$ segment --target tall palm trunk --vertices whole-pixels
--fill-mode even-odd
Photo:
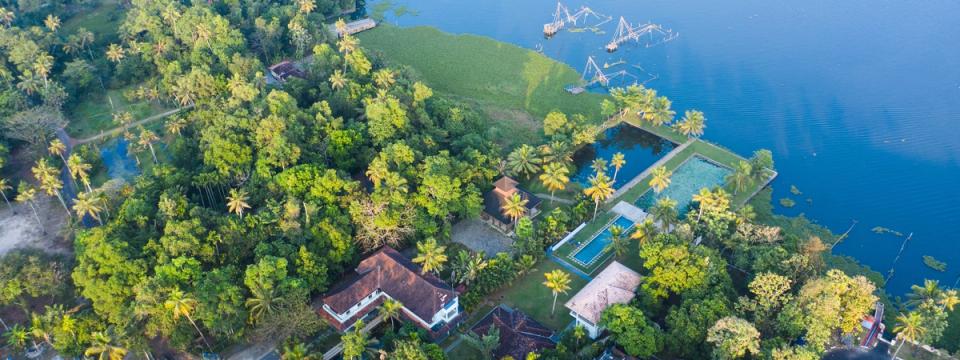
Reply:
[[[554,298],[551,311],[551,317],[553,316],[555,312],[555,308],[558,297],[558,293],[554,293]]]
[[[599,205],[599,200],[595,200],[595,210],[593,215],[593,219],[595,220],[597,213]]]
[[[896,360],[897,359],[897,355],[903,346],[906,341],[907,340],[900,340],[902,341],[895,352],[892,356],[892,359]]]
[[[69,208],[66,204],[61,192],[59,191],[55,191],[55,193],[62,206],[63,206],[66,211],[68,215],[68,217],[69,217],[73,216]]]
[[[149,143],[148,146],[151,152],[155,165],[158,164],[158,160],[153,146],[152,147],[152,143]]]
[[[194,321],[191,316],[187,315],[186,317],[196,330],[201,337],[201,338],[208,350],[208,351],[212,350],[210,345],[202,332]]]
[[[39,217],[38,211],[32,201],[31,201],[27,204],[29,204],[35,216],[35,218],[43,234],[46,234],[45,228],[44,228],[41,220]]]
[[[0,196],[1,194],[3,198],[9,208],[13,211],[14,215],[18,214],[17,213],[17,211],[12,206],[4,191],[0,190]]]

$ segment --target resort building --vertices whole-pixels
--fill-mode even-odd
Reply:
[[[565,305],[569,310],[578,325],[582,325],[587,331],[591,339],[595,339],[603,330],[599,323],[603,311],[608,307],[615,304],[627,304],[634,298],[636,288],[640,283],[641,275],[618,262],[614,261],[603,270],[591,281],[568,301]]]
[[[554,348],[556,343],[552,339],[554,332],[518,310],[512,309],[500,304],[470,329],[473,333],[482,337],[494,326],[499,332],[500,343],[493,353],[495,359],[501,359],[508,356],[514,359],[526,359],[528,353],[538,353],[545,349]]]
[[[356,321],[367,317],[386,299],[394,299],[402,304],[402,316],[436,336],[449,330],[459,319],[460,313],[457,293],[447,284],[432,274],[423,274],[420,268],[391,247],[385,246],[362,260],[353,274],[348,275],[322,297],[322,308],[318,313],[342,333],[352,327]]]
[[[279,63],[273,65],[269,67],[270,74],[279,82],[284,82],[291,76],[300,78],[304,78],[305,74],[298,66],[298,65],[291,61],[286,60]]]
[[[508,234],[514,229],[514,219],[506,215],[503,209],[508,199],[518,193],[522,199],[527,201],[525,205],[526,209],[525,217],[535,217],[539,212],[539,205],[543,201],[531,193],[519,187],[517,181],[509,177],[504,176],[494,182],[494,188],[490,191],[484,194],[484,210],[480,217],[488,224],[500,231]]]

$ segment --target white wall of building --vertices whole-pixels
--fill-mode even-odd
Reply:
[[[430,328],[443,321],[449,322],[455,319],[459,313],[459,308],[458,297],[456,297],[445,307],[436,313],[429,322],[421,318],[408,309],[403,305],[402,310],[406,315],[420,323],[425,327]],[[341,323],[343,323],[347,321],[369,305],[382,297],[389,299],[394,299],[387,294],[377,289],[372,293],[365,297],[359,302],[350,308],[344,313],[340,314],[335,311],[326,304],[323,305],[323,309]]]

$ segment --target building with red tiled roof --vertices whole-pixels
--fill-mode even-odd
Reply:
[[[503,207],[506,203],[507,199],[511,197],[515,194],[519,194],[521,198],[527,200],[525,207],[527,208],[527,217],[534,217],[538,214],[540,205],[542,200],[531,193],[519,187],[517,181],[509,177],[504,176],[494,182],[494,188],[490,191],[484,194],[484,209],[481,218],[487,223],[499,230],[505,233],[509,233],[513,230],[514,220],[507,216],[503,211]]]
[[[287,80],[291,76],[300,78],[304,78],[305,74],[299,67],[298,65],[291,61],[287,60],[278,63],[273,65],[268,68],[270,72],[278,81],[283,82]]]
[[[491,327],[495,327],[499,332],[500,342],[493,354],[497,360],[509,356],[515,359],[525,359],[529,353],[539,353],[544,349],[554,348],[556,344],[552,339],[554,332],[522,312],[501,305],[493,310],[471,328],[472,332],[480,336],[487,334]]]
[[[420,268],[391,247],[385,246],[362,260],[353,273],[333,286],[322,298],[323,305],[319,313],[340,331],[346,331],[358,320],[363,318],[372,312],[387,298],[399,301],[403,306],[401,315],[419,326],[432,332],[437,332],[458,320],[459,314],[458,293],[447,284],[432,274],[423,274]]]

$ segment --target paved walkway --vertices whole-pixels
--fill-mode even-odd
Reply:
[[[696,141],[696,139],[691,139],[675,148],[663,157],[635,177],[629,182],[618,189],[606,202],[608,203],[616,199],[617,199],[646,178],[656,168],[664,165],[668,161],[674,157]]]
[[[115,135],[125,130],[145,124],[177,113],[185,109],[193,108],[193,105],[187,106],[171,110],[136,121],[124,126],[117,127],[106,131],[103,131],[97,135],[83,139],[71,139],[71,145],[78,145],[87,143],[98,140],[102,138]]]
[[[574,201],[567,199],[557,197],[547,194],[540,193],[536,193],[535,195],[540,198],[547,200],[558,202],[558,203],[571,205],[574,204]]]
[[[644,221],[648,215],[641,209],[631,204],[621,201],[620,201],[610,210],[634,222],[635,223],[639,223]]]

